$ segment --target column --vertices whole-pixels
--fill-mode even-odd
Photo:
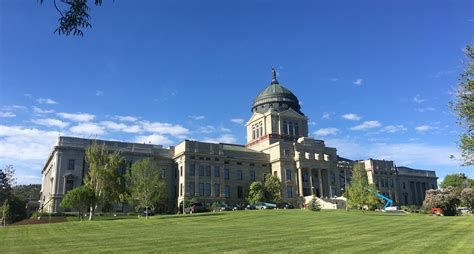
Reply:
[[[326,170],[327,175],[327,179],[328,193],[328,197],[331,198],[332,192],[330,173],[330,171],[328,170]]]
[[[322,180],[322,176],[321,171],[323,169],[318,169],[318,177],[319,185],[320,193],[320,197],[323,197],[324,195]]]
[[[299,196],[303,196],[303,185],[302,176],[302,172],[301,168],[298,168],[298,188]]]
[[[308,169],[309,177],[310,187],[311,195],[314,195],[314,191],[313,180],[312,173],[313,173],[311,169]]]

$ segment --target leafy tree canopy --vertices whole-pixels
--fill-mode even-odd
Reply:
[[[446,188],[450,186],[455,188],[457,192],[458,193],[459,193],[465,188],[467,188],[473,186],[474,188],[474,179],[469,179],[466,175],[461,173],[462,174],[452,174],[446,175],[440,185],[441,188]]]
[[[459,197],[455,188],[451,186],[449,186],[443,189],[431,189],[426,191],[425,199],[423,205],[425,209],[430,210],[433,208],[443,208],[443,214],[449,216],[456,215],[456,209],[460,202]]]
[[[265,195],[265,190],[264,186],[261,182],[255,181],[256,182],[252,182],[249,188],[247,198],[247,202],[249,202],[251,204],[255,204],[255,203],[264,201]]]
[[[60,16],[58,20],[59,22],[59,26],[54,32],[59,34],[70,35],[83,36],[82,28],[88,28],[92,27],[89,14],[90,8],[89,4],[87,0],[62,0],[58,1],[61,3],[58,7],[57,1],[53,0],[54,8],[59,12]],[[94,4],[98,6],[102,5],[103,0],[94,0]],[[40,3],[43,4],[44,0],[39,0]],[[62,7],[67,7],[63,11]]]
[[[79,218],[82,219],[82,215],[87,211],[87,209],[95,204],[95,194],[93,190],[88,186],[83,185],[67,192],[65,196],[64,196],[60,205],[62,208],[75,209],[79,211]]]
[[[281,202],[281,184],[280,180],[277,176],[271,175],[270,175],[266,177],[264,185],[265,193],[265,199],[270,202],[277,203]]]
[[[464,133],[460,137],[459,147],[461,151],[462,158],[464,166],[474,165],[474,138],[473,134],[474,126],[474,42],[472,45],[468,45],[465,49],[466,61],[465,65],[466,65],[464,72],[459,75],[459,83],[457,88],[455,101],[451,102],[450,105],[452,109],[456,114],[458,119],[458,124],[464,129]]]

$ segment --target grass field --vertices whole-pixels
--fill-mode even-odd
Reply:
[[[379,213],[363,214],[357,211],[333,211],[311,212],[303,210],[270,210],[266,211],[246,211],[190,215],[156,216],[148,220],[133,218],[102,220],[90,222],[69,222],[65,223],[8,227],[0,230],[0,253],[53,252],[83,253],[83,252],[271,252],[310,252],[379,253],[383,252],[402,253],[474,253],[474,217],[434,217],[426,215],[394,215]]]

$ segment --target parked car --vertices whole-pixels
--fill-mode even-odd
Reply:
[[[294,205],[287,203],[278,203],[277,206],[278,209],[293,209],[295,208]]]
[[[236,204],[231,206],[233,211],[242,210],[246,209],[245,208],[245,205],[241,204]]]
[[[140,213],[141,216],[154,216],[155,214],[155,210],[153,209],[144,209],[146,210],[142,210]]]
[[[255,205],[249,204],[248,203],[245,207],[245,210],[255,210],[256,209]]]
[[[233,206],[232,208],[231,206],[224,204],[220,204],[216,206],[213,209],[214,212],[231,211],[232,211]]]
[[[206,207],[201,203],[196,203],[191,205],[191,213],[206,212],[208,211]]]
[[[255,208],[260,210],[267,209],[272,209],[276,208],[276,204],[263,202],[258,202],[255,204]]]

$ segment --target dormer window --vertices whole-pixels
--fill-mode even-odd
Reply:
[[[295,136],[299,136],[299,127],[297,122],[287,121],[283,121],[283,134],[286,135]]]

